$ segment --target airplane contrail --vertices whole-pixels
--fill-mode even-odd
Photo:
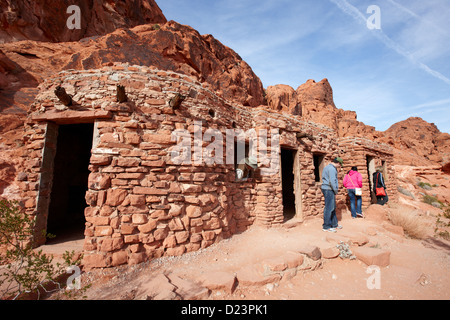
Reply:
[[[449,35],[448,31],[443,29],[427,19],[424,18],[420,16],[414,12],[409,9],[405,7],[393,0],[386,0],[389,2],[393,5],[407,13],[411,16],[431,26],[436,30],[438,31],[443,35],[447,36]]]
[[[397,43],[390,38],[381,30],[376,30],[373,33],[377,38],[389,48],[393,50],[403,57],[407,58],[410,62],[418,67],[430,75],[450,85],[450,79],[445,76],[439,72],[431,68],[422,62],[416,59],[413,54],[408,52]],[[354,6],[346,0],[329,0],[338,6],[337,7],[345,13],[353,17],[357,22],[366,26],[367,17],[362,13]]]

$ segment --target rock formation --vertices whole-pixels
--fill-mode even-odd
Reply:
[[[266,91],[266,96],[268,105],[271,109],[287,113],[294,113],[300,115],[302,111],[297,99],[297,93],[290,85],[279,84],[274,86],[269,86]]]
[[[396,151],[398,160],[398,164],[409,165],[444,165],[450,163],[450,134],[440,132],[435,124],[429,123],[418,117],[413,117],[397,123],[384,132],[385,137],[383,138],[384,142],[392,145]]]
[[[394,147],[396,165],[440,165],[448,168],[450,161],[450,135],[442,132],[433,124],[427,122],[420,118],[410,118],[395,124],[384,132],[376,131],[374,127],[365,124],[357,120],[357,116],[355,112],[337,108],[334,103],[332,87],[326,78],[319,82],[310,79],[295,90],[287,85],[268,86],[266,94],[268,106],[273,110],[302,116],[305,120],[325,125],[338,131],[339,137],[361,137],[389,144]]]
[[[357,117],[356,112],[336,108],[333,98],[333,90],[327,78],[319,82],[313,80],[309,80],[305,83],[301,85],[295,90],[291,87],[287,85],[283,85],[269,86],[266,93],[268,106],[272,109],[278,111],[302,116],[305,120],[325,125],[339,132],[340,137],[356,136],[365,137],[371,139],[375,138],[377,135],[374,128],[357,121]]]
[[[108,0],[104,1],[96,0],[92,1],[84,0],[74,2],[80,8],[80,29],[69,30],[66,26],[67,19],[75,12],[67,9],[71,3],[61,0],[24,0],[20,1],[8,0],[0,0],[1,13],[0,18],[2,25],[0,32],[0,43],[28,40],[51,42],[58,42],[77,41],[83,38],[107,34],[119,28],[129,28],[143,24],[165,23],[167,20],[154,0],[126,0],[116,1]]]
[[[68,30],[66,23],[69,15],[65,1],[29,0],[20,1],[0,0],[2,27],[0,31],[0,145],[7,153],[11,146],[20,145],[21,128],[20,124],[24,121],[26,112],[35,99],[39,84],[63,70],[72,69],[84,70],[101,68],[116,62],[144,66],[153,66],[159,69],[182,73],[201,83],[220,97],[245,106],[257,107],[263,105],[277,111],[301,116],[305,120],[325,125],[338,132],[338,137],[362,137],[393,145],[397,164],[431,165],[438,164],[447,168],[450,161],[450,134],[439,132],[435,126],[420,119],[414,118],[393,126],[385,132],[380,132],[358,120],[355,112],[337,108],[333,100],[333,90],[327,79],[318,82],[310,80],[295,89],[287,85],[271,86],[264,90],[261,80],[256,76],[249,65],[234,51],[210,35],[201,35],[191,27],[167,20],[154,0],[133,0],[111,1],[88,0],[78,1],[81,13],[81,29]],[[14,179],[9,170],[3,181]]]
[[[254,106],[264,104],[264,90],[260,80],[245,61],[231,49],[222,44],[210,35],[201,36],[197,31],[189,27],[171,21],[160,26],[150,25],[139,26],[132,29],[120,29],[99,38],[67,43],[48,43],[33,41],[26,41],[4,44],[0,46],[3,53],[0,57],[0,68],[4,65],[1,79],[9,79],[8,81],[2,80],[3,87],[0,105],[1,110],[15,106],[26,110],[26,106],[32,103],[34,96],[27,100],[25,106],[17,104],[14,98],[4,99],[3,96],[25,95],[24,88],[33,89],[46,78],[62,70],[73,69],[95,69],[112,62],[124,62],[133,65],[154,66],[159,69],[179,72],[191,76],[202,83],[206,83],[223,98],[245,105]]]
[[[445,164],[442,168],[443,171],[449,174],[450,174],[450,162],[449,162]]]
[[[14,159],[15,147],[20,146],[20,140],[23,130],[21,125],[25,119],[26,112],[35,99],[39,84],[63,70],[72,69],[95,69],[117,62],[146,66],[152,66],[162,70],[175,71],[189,76],[225,99],[244,105],[255,106],[265,104],[264,89],[260,80],[253,72],[249,65],[235,52],[218,41],[211,35],[201,35],[189,26],[184,26],[172,21],[168,22],[157,5],[153,0],[99,1],[79,1],[83,21],[81,30],[70,30],[66,28],[67,13],[63,1],[53,1],[50,6],[47,0],[15,2],[0,0],[2,28],[0,32],[0,127],[0,146],[4,152],[5,159]],[[7,187],[16,177],[9,168],[10,164],[15,165],[12,160],[2,168],[2,186]],[[63,15],[55,14],[62,10]]]

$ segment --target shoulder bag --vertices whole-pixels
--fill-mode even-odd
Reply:
[[[376,185],[376,196],[380,196],[382,197],[386,196],[386,193],[384,188],[383,187],[379,188],[378,189],[377,183],[378,185],[379,175],[380,173],[377,174]]]
[[[362,196],[362,189],[360,188],[354,188],[355,190],[355,195],[358,196]],[[355,186],[352,179],[351,180],[351,176],[348,174],[350,180],[353,186],[355,187]]]

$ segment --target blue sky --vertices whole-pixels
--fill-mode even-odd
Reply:
[[[167,19],[191,26],[202,34],[211,34],[217,39],[234,50],[250,65],[265,87],[277,84],[287,84],[295,89],[309,79],[320,80],[327,78],[332,86],[336,106],[343,109],[357,111],[358,120],[384,131],[396,122],[415,116],[436,124],[442,132],[450,132],[450,21],[450,0],[225,0],[156,0]],[[373,5],[380,7],[380,29],[369,29],[366,22],[375,12],[366,10]]]

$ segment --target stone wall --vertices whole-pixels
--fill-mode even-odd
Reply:
[[[265,107],[251,108],[233,104],[218,97],[209,87],[186,76],[153,68],[117,64],[98,70],[80,71],[68,70],[40,85],[40,92],[30,110],[25,130],[25,140],[28,151],[24,154],[23,173],[20,183],[24,205],[29,214],[37,217],[36,238],[41,245],[46,240],[40,234],[46,227],[53,177],[53,161],[56,151],[58,124],[94,123],[94,138],[89,167],[90,173],[86,196],[84,262],[86,267],[106,267],[124,264],[134,264],[165,255],[178,255],[203,248],[257,224],[270,227],[280,225],[284,220],[279,150],[275,147],[278,140],[281,147],[296,150],[297,206],[300,220],[323,212],[323,199],[319,183],[315,180],[313,154],[321,153],[325,163],[341,153],[336,133],[328,127],[303,121],[299,116],[279,114]],[[174,140],[172,132],[183,132],[193,150],[207,148],[210,144],[194,138],[203,136],[211,129],[225,137],[228,129],[264,130],[268,131],[267,153],[274,156],[271,163],[262,164],[252,182],[235,182],[235,164],[198,162],[199,153],[188,156],[191,163],[179,163],[170,154],[178,147],[183,135]],[[56,86],[62,86],[72,95],[73,105],[66,107],[59,102],[54,93]],[[127,102],[116,102],[116,85],[124,85],[127,95]],[[172,107],[170,100],[180,93],[185,99],[179,107]],[[350,142],[344,144],[347,152],[360,152]],[[225,155],[231,150],[224,140],[220,147]]]
[[[314,166],[313,155],[318,153],[324,155],[324,163],[331,162],[332,159],[338,155],[337,133],[324,125],[304,122],[300,117],[278,113],[264,109],[254,111],[255,128],[264,127],[279,129],[280,135],[279,141],[280,147],[298,151],[295,157],[298,157],[299,167],[301,197],[297,202],[301,202],[302,216],[296,218],[303,220],[303,219],[309,216],[314,216],[322,213],[324,204],[323,197],[321,190],[321,182],[316,182],[314,172]],[[280,197],[277,202],[273,202],[272,208],[265,212],[275,212],[278,214],[268,214],[273,220],[266,221],[268,224],[279,223],[283,222],[283,208],[281,195],[282,187],[279,174],[265,178],[275,188],[276,196]]]
[[[373,187],[372,182],[372,175],[376,167],[381,166],[384,168],[383,173],[387,189],[386,190],[390,200],[394,201],[398,198],[397,184],[394,178],[395,174],[393,166],[393,151],[390,146],[362,138],[343,138],[339,140],[339,145],[342,157],[344,161],[344,167],[343,174],[345,174],[354,166],[356,166],[361,174],[363,179],[363,193],[362,200],[363,208],[365,208],[376,202],[372,191]],[[373,160],[372,164],[368,163],[369,158]],[[349,202],[346,198],[345,202]]]

